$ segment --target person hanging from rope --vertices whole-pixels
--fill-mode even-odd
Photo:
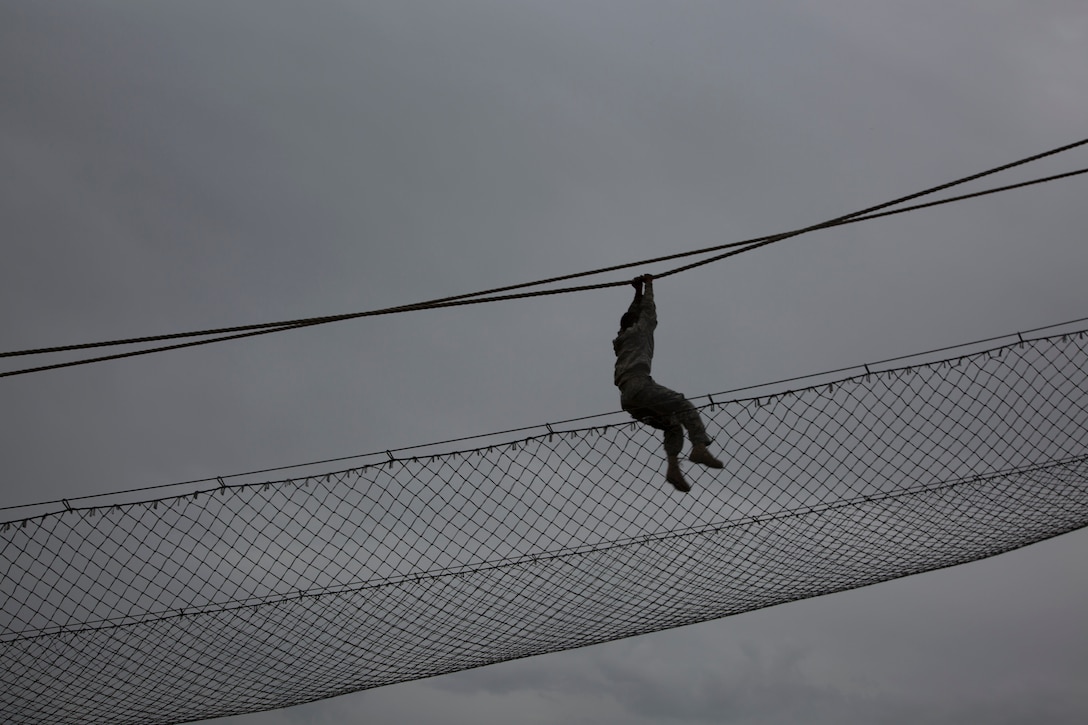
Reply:
[[[709,452],[707,445],[711,442],[698,411],[683,395],[657,383],[650,377],[654,346],[654,331],[657,325],[652,275],[643,275],[631,281],[636,290],[633,302],[621,319],[621,329],[612,343],[616,357],[614,383],[621,390],[621,407],[637,420],[654,428],[664,431],[664,447],[668,462],[666,480],[682,493],[692,489],[681,471],[678,458],[682,448],[685,428],[692,445],[689,460],[711,468],[723,468],[723,464]]]

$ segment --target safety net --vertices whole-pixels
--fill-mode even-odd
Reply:
[[[1088,333],[1077,331],[878,370],[869,368],[788,391],[784,383],[745,397],[717,395],[695,399],[726,468],[715,471],[684,462],[694,492],[681,495],[665,482],[660,433],[617,415],[593,426],[548,425],[531,435],[491,438],[477,448],[384,458],[345,470],[234,485],[223,482],[152,500],[82,500],[0,526],[0,711],[9,723],[173,723],[271,709],[394,683],[666,629],[980,559],[1083,527],[1088,523]]]

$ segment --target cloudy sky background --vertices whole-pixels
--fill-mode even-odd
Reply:
[[[801,227],[1085,137],[1088,16],[1079,2],[640,2],[635,0],[504,2],[8,2],[0,6],[0,330],[5,350],[366,310],[647,258]],[[385,449],[616,410],[610,343],[629,291],[612,290],[360,320],[183,351],[0,380],[3,506],[98,493]],[[426,722],[711,723],[1083,722],[1088,715],[1088,630],[1083,623],[1088,535],[1082,531],[988,561],[668,632],[395,686],[285,710],[218,721],[235,725]],[[659,283],[658,379],[694,396],[1028,329],[1088,315],[1085,180],[1077,179],[805,236]],[[981,188],[1088,166],[1083,148],[971,187]],[[4,369],[54,360],[18,359]]]

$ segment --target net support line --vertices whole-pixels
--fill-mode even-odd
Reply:
[[[718,400],[700,408],[727,466],[715,472],[688,465],[693,494],[677,495],[663,479],[664,459],[657,431],[626,422],[573,431],[554,431],[471,450],[394,460],[318,475],[236,486],[137,503],[65,510],[0,525],[0,709],[6,722],[173,723],[276,708],[354,691],[690,624],[988,557],[1088,525],[1088,334],[1079,330],[940,361],[875,372],[749,399]]]

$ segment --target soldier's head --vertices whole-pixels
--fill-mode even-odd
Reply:
[[[623,314],[621,318],[621,323],[620,332],[622,332],[633,325],[637,322],[638,314],[630,311]]]

